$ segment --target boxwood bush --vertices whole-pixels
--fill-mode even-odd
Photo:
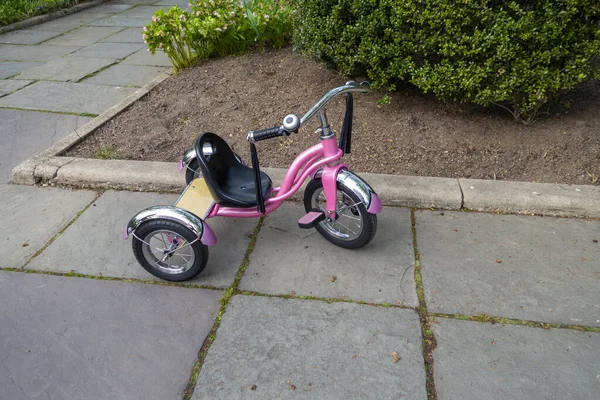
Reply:
[[[600,2],[596,0],[517,0],[511,1],[489,0],[295,0],[294,41],[296,47],[349,75],[365,74],[378,86],[387,86],[393,90],[400,81],[409,82],[425,92],[431,92],[441,98],[486,105],[495,104],[504,107],[517,119],[527,122],[533,121],[540,108],[555,96],[580,84],[600,77]]]

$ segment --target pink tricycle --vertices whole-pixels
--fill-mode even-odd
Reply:
[[[297,221],[301,229],[314,228],[329,241],[338,246],[350,249],[362,248],[373,239],[377,228],[377,215],[382,209],[381,202],[374,190],[362,179],[350,171],[347,165],[339,162],[343,155],[350,152],[353,111],[352,92],[369,92],[369,84],[349,82],[328,92],[301,118],[293,114],[286,115],[281,126],[248,132],[253,168],[247,166],[222,138],[208,131],[198,137],[194,148],[187,151],[180,164],[180,169],[186,169],[186,188],[174,206],[156,206],[145,209],[132,218],[126,226],[125,239],[131,234],[133,251],[139,263],[151,274],[168,281],[184,281],[197,275],[205,268],[208,258],[208,246],[217,244],[216,236],[206,221],[217,216],[243,218],[261,217],[275,211],[287,199],[300,189],[306,179],[311,178],[304,192],[305,215]],[[320,120],[320,142],[302,153],[294,160],[279,187],[273,187],[270,177],[260,170],[255,143],[272,138],[297,133],[300,127],[310,121],[316,114]],[[346,94],[346,108],[339,143],[327,120],[325,105],[339,94]]]

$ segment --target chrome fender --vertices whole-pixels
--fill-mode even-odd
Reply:
[[[216,236],[208,224],[189,211],[174,206],[162,205],[160,206],[154,206],[144,209],[133,217],[128,223],[125,230],[123,239],[126,239],[143,223],[151,220],[164,219],[179,223],[192,231],[201,241],[204,245],[213,245],[217,243]]]
[[[379,214],[382,210],[382,204],[380,199],[374,190],[370,186],[369,184],[356,174],[344,168],[339,171],[336,177],[337,182],[339,182],[343,184],[356,194],[357,196],[365,206],[368,212],[372,214]],[[320,178],[323,171],[318,170],[312,178]]]
[[[187,167],[192,160],[196,158],[196,152],[194,148],[191,148],[185,152],[181,160],[179,165],[179,169],[180,171]]]

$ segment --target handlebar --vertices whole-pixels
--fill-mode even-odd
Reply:
[[[348,81],[345,85],[333,89],[326,94],[303,116],[300,121],[300,126],[308,122],[328,103],[336,96],[344,93],[353,92],[359,92],[366,93],[370,91],[370,84],[367,82],[356,83],[352,81]]]
[[[253,143],[264,140],[279,136],[288,135],[287,131],[285,131],[282,127],[276,126],[275,127],[258,130],[250,131],[248,134],[248,140]]]
[[[265,129],[250,131],[248,134],[248,140],[253,143],[279,136],[287,136],[292,132],[297,132],[300,126],[308,122],[329,102],[338,95],[351,92],[359,92],[366,93],[370,91],[370,84],[366,82],[357,83],[353,81],[349,81],[344,85],[333,89],[326,94],[300,119],[296,116],[292,114],[285,117],[283,125]],[[293,123],[287,120],[294,117]]]

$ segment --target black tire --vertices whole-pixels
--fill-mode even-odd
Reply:
[[[329,241],[334,244],[341,247],[351,249],[357,249],[366,245],[374,238],[377,228],[377,216],[368,212],[364,204],[360,203],[359,197],[347,187],[338,181],[337,184],[338,197],[341,191],[343,195],[342,200],[351,199],[354,205],[349,210],[355,218],[359,218],[361,223],[361,230],[354,237],[342,238],[333,233],[335,230],[335,220],[333,224],[324,221],[315,226],[316,230]],[[319,207],[315,202],[315,195],[318,196],[323,189],[321,179],[314,179],[309,182],[304,193],[304,204],[306,212],[316,209],[320,209],[325,212],[324,207]]]
[[[184,226],[176,222],[163,219],[159,219],[146,222],[141,225],[135,230],[132,245],[133,252],[137,260],[147,272],[163,280],[178,282],[190,279],[202,272],[206,265],[208,260],[208,248],[200,240],[196,240],[196,234]],[[171,270],[164,265],[165,263],[158,259],[150,247],[145,242],[150,242],[159,235],[163,235],[167,235],[172,234],[177,241],[183,238],[187,243],[180,248],[193,255],[193,261],[191,257],[184,268]],[[167,260],[170,265],[169,260],[174,256],[184,260],[183,251],[179,256],[175,250]],[[159,242],[154,241],[154,246]]]
[[[187,166],[183,167],[186,168],[186,172],[185,176],[186,180],[186,185],[188,185],[195,179],[202,176],[201,172],[197,158],[194,158],[189,162]]]

